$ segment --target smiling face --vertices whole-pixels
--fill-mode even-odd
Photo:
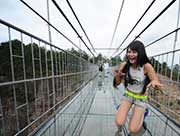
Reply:
[[[129,61],[132,65],[136,65],[137,60],[138,56],[138,52],[134,50],[133,50],[130,48],[128,48],[127,55],[127,57]]]

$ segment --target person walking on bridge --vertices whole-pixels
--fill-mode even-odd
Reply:
[[[136,135],[142,127],[144,115],[145,112],[147,107],[147,100],[146,89],[149,87],[157,88],[161,88],[163,86],[162,85],[158,79],[158,78],[153,67],[150,62],[150,61],[147,56],[144,45],[141,41],[137,40],[135,40],[128,45],[126,53],[126,61],[120,64],[119,69],[114,71],[114,86],[115,86],[119,85],[123,80],[125,87],[123,98],[117,112],[115,120],[118,129],[115,135],[117,136],[121,136],[122,134],[122,127],[124,124],[126,120],[129,111],[133,104],[133,110],[132,115],[129,122],[129,129],[128,127],[131,136]],[[138,134],[138,136],[140,136],[143,134]]]

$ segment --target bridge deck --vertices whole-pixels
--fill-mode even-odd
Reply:
[[[37,133],[37,135],[44,135],[42,136],[51,135],[55,135],[76,136],[110,136],[114,135],[117,128],[114,121],[116,110],[122,96],[123,85],[117,90],[113,88],[112,83],[112,77],[109,73],[109,75],[105,77],[98,77],[84,88],[82,92],[81,92],[70,102],[56,115],[55,119],[53,119]],[[149,136],[153,135],[156,136],[178,136],[180,133],[178,128],[170,121],[156,109],[149,105],[150,112],[146,120],[148,129],[144,135]],[[124,135],[127,135],[127,129],[128,123],[126,123],[124,128]],[[131,115],[131,111],[130,110],[127,121],[128,122]],[[78,106],[80,102],[82,106]],[[102,82],[102,86],[100,85]]]
[[[87,118],[82,131],[81,136],[109,136],[116,132],[116,126],[114,120],[116,109],[114,103],[114,101],[112,95],[112,91],[114,91],[114,89],[112,87],[112,83],[110,80],[110,78],[104,78],[103,83],[102,81],[102,86],[98,85],[97,85],[96,89],[96,93],[91,107],[89,112],[87,116]]]

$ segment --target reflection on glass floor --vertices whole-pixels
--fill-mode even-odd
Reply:
[[[114,103],[114,101],[112,95],[112,91],[114,91],[113,87],[112,86],[112,82],[110,77],[98,76],[96,79],[89,84],[67,105],[56,115],[56,119],[53,119],[36,134],[37,135],[61,135],[70,136],[74,135],[80,136],[78,135],[85,136],[109,136],[116,132],[116,126],[114,120],[116,109]]]
[[[87,116],[87,118],[82,130],[81,135],[82,136],[109,136],[116,132],[116,126],[114,120],[116,110],[114,104],[113,97],[112,99],[112,94],[113,88],[111,88],[111,86],[112,82],[108,79],[110,78],[104,78],[104,79],[102,82],[102,86],[100,85],[98,81],[98,87],[95,89],[97,90],[91,107],[89,112]]]
[[[120,86],[119,89],[114,89],[112,85],[112,76],[109,74],[105,76],[97,76],[97,78],[89,83],[86,87],[67,104],[63,109],[58,112],[54,118],[50,121],[36,133],[36,135],[49,136],[114,136],[117,129],[114,120],[116,111],[116,107],[117,107],[122,97],[122,90],[124,90],[123,86]],[[144,135],[145,136],[179,136],[180,132],[178,127],[171,123],[168,119],[155,109],[151,106],[149,106],[150,112],[146,120],[148,129]],[[127,135],[128,131],[127,127],[129,123],[126,123],[124,128],[124,135]],[[129,112],[127,122],[129,121],[129,117],[131,116],[131,112]]]

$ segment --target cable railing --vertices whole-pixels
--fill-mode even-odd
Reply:
[[[75,56],[72,52],[63,50],[56,46],[44,40],[21,29],[2,20],[0,20],[1,28],[5,30],[8,38],[6,42],[2,42],[0,46],[0,92],[0,135],[27,135],[33,132],[40,126],[48,120],[53,117],[56,112],[56,110],[64,106],[64,104],[74,96],[90,81],[96,76],[97,72],[97,66],[84,59],[80,56]],[[29,39],[28,44],[23,43],[25,39]]]
[[[164,86],[162,90],[163,91],[152,91],[151,90],[150,95],[152,99],[151,102],[161,111],[168,116],[172,118],[176,123],[177,124],[179,124],[180,120],[180,108],[179,110],[180,104],[180,97],[179,93],[180,89],[180,68],[179,70],[180,63],[180,50],[178,49],[171,52],[168,52],[164,53],[154,56],[152,56],[152,63],[155,69],[158,74],[159,78],[163,84]],[[172,63],[169,67],[168,64],[168,60],[170,60],[172,61],[173,54],[177,59],[179,63],[179,64],[173,64],[173,61]]]
[[[93,81],[88,84],[67,104],[60,110],[57,110],[57,111],[54,117],[50,120],[42,127],[40,127],[39,131],[36,131],[33,135],[37,136],[42,135],[40,136],[51,135],[72,135],[76,136],[75,135],[79,136],[79,135],[81,132],[84,125],[84,123],[86,120],[87,115],[91,107],[92,103],[94,99],[95,93],[95,84],[97,83],[97,79],[96,77]]]

